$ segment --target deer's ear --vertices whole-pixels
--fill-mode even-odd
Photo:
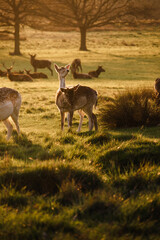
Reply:
[[[57,73],[59,70],[59,68],[57,64],[54,64],[54,66]]]
[[[69,64],[65,66],[67,70],[69,70],[71,65]]]
[[[62,92],[66,92],[66,89],[64,88],[60,88],[60,89]]]

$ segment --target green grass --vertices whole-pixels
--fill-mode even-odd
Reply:
[[[26,28],[23,33],[27,37],[27,41],[21,42],[21,50],[24,56],[18,57],[7,54],[13,51],[13,41],[0,41],[0,61],[9,66],[15,61],[14,70],[31,69],[28,53],[37,53],[37,58],[47,58],[60,65],[65,65],[72,62],[74,58],[81,58],[84,73],[96,69],[98,65],[103,65],[106,71],[100,75],[99,79],[83,80],[74,80],[70,73],[66,79],[66,85],[75,85],[79,83],[92,87],[98,91],[99,99],[97,108],[93,111],[97,114],[99,126],[99,132],[88,132],[88,118],[84,118],[81,134],[76,132],[79,121],[79,115],[75,112],[72,131],[68,131],[66,121],[64,133],[60,129],[60,115],[55,103],[55,95],[59,85],[56,71],[52,77],[47,69],[43,70],[50,77],[46,79],[38,79],[31,83],[19,83],[11,82],[6,78],[0,78],[1,87],[11,87],[17,89],[22,94],[22,105],[19,119],[21,131],[19,138],[15,130],[9,142],[5,141],[6,131],[4,125],[0,124],[0,240],[43,240],[47,239],[58,240],[105,240],[109,239],[116,240],[145,239],[158,240],[160,236],[160,225],[159,221],[160,215],[160,166],[159,162],[160,136],[159,125],[151,127],[141,126],[137,127],[108,129],[101,126],[101,113],[100,108],[104,106],[104,101],[114,100],[115,94],[124,93],[129,89],[146,88],[150,91],[154,91],[154,80],[159,77],[160,67],[160,35],[158,30],[120,31],[89,32],[87,36],[88,47],[90,51],[84,52],[79,52],[79,33],[75,32],[51,33],[44,33]]]

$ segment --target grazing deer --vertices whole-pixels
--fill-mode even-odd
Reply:
[[[11,117],[16,126],[17,131],[18,135],[20,132],[19,124],[18,122],[19,112],[21,105],[21,96],[19,92],[13,89],[4,87],[2,88],[0,88],[0,119],[5,125],[7,129],[7,141],[9,140],[12,134],[13,127],[8,118]]]
[[[79,110],[80,117],[80,121],[78,129],[79,132],[81,129],[82,123],[84,115],[83,111],[84,112],[86,113],[89,119],[89,128],[90,132],[93,128],[93,124],[95,126],[95,130],[98,130],[98,127],[96,115],[93,112],[93,106],[97,104],[97,92],[91,88],[89,87],[78,85],[73,87],[67,88],[65,88],[65,76],[68,74],[69,70],[69,64],[65,67],[58,67],[55,63],[55,69],[57,72],[59,77],[60,83],[60,87],[56,95],[56,104],[60,111],[61,115],[61,129],[63,130],[64,126],[64,122],[65,112],[69,112],[70,117],[69,121],[69,125],[71,128],[72,124],[73,112],[77,110]]]
[[[71,64],[71,68],[70,66],[71,70],[72,74],[74,73],[72,72],[79,72],[80,69],[82,73],[82,69],[81,60],[79,59],[74,59],[72,63]]]
[[[92,78],[89,74],[83,73],[81,73],[73,72],[73,78],[76,79],[92,79]]]
[[[49,77],[45,74],[41,72],[40,73],[34,72],[36,73],[30,73],[31,70],[26,70],[25,68],[25,71],[27,74],[28,75],[35,79],[40,78],[47,78]]]
[[[25,81],[30,81],[30,82],[34,80],[28,75],[27,74],[13,73],[11,71],[13,67],[12,65],[10,68],[6,68],[4,64],[3,65],[4,67],[7,71],[7,77],[8,77],[10,81],[22,81],[20,82]]]
[[[34,72],[37,72],[37,69],[40,68],[47,68],[50,70],[52,77],[53,75],[53,70],[51,68],[51,61],[47,60],[39,60],[35,59],[36,55],[36,54],[33,55],[29,54],[31,58],[30,59],[31,65],[33,66],[34,70]]]
[[[98,78],[98,77],[101,72],[105,72],[105,70],[101,67],[103,66],[98,66],[98,69],[95,71],[91,71],[88,73],[90,76]]]

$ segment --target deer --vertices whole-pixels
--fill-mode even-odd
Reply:
[[[70,65],[68,65],[64,67],[58,67],[55,63],[55,69],[58,74],[59,79],[60,83],[60,87],[57,92],[56,97],[56,104],[60,112],[61,116],[61,130],[65,129],[64,128],[64,124],[65,112],[68,112],[69,114],[68,124],[70,128],[72,126],[72,122],[73,116],[74,111],[78,110],[80,116],[80,120],[78,128],[78,132],[80,132],[84,115],[85,112],[88,117],[89,121],[89,131],[93,130],[93,126],[95,126],[95,130],[98,130],[97,118],[95,114],[93,112],[93,106],[97,106],[97,101],[98,95],[96,91],[90,87],[78,85],[71,87],[65,87],[65,78],[67,75],[69,71]]]
[[[157,78],[155,81],[155,85],[156,97],[159,98],[160,96],[160,78]]]
[[[82,73],[82,69],[81,60],[79,59],[74,59],[72,63],[71,62],[71,67],[70,68],[73,75],[73,72],[79,72],[80,69]]]
[[[105,70],[101,67],[103,66],[98,66],[97,70],[95,71],[91,71],[88,73],[90,76],[98,78],[98,76],[99,76],[101,72],[105,72]]]
[[[20,108],[21,106],[21,96],[19,92],[13,89],[4,87],[2,88],[0,88],[0,120],[3,121],[3,122],[7,129],[7,135],[6,139],[8,142],[12,134],[13,128],[13,127],[9,119],[10,116],[11,118],[15,124],[18,135],[19,135],[20,131],[19,123],[18,121]]]
[[[4,71],[0,70],[0,77],[6,77],[7,75],[7,71]]]
[[[41,72],[40,73],[34,72],[35,73],[30,73],[31,70],[27,70],[25,69],[26,74],[30,76],[35,79],[40,78],[47,78],[49,77],[45,74]]]
[[[73,78],[76,79],[92,79],[92,78],[89,74],[85,73],[81,73],[73,72],[72,75],[73,73]]]
[[[7,71],[7,76],[10,81],[22,81],[20,82],[25,81],[29,81],[30,82],[34,80],[28,75],[27,74],[13,73],[11,71],[13,67],[13,66],[8,67],[10,68],[6,68],[5,64],[4,66],[4,62],[3,65],[4,67]]]
[[[52,77],[53,75],[53,70],[51,68],[51,63],[52,65],[51,61],[47,60],[41,60],[35,59],[36,55],[37,54],[31,55],[33,54],[29,54],[30,56],[30,62],[34,69],[34,72],[37,72],[37,69],[40,68],[48,68],[50,70]]]

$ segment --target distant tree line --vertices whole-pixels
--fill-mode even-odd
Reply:
[[[20,29],[22,25],[28,25],[35,28],[44,29],[44,25],[51,24],[60,28],[62,27],[67,29],[69,28],[78,29],[80,33],[80,50],[87,50],[86,39],[87,31],[94,28],[98,28],[117,22],[122,21],[120,22],[126,21],[126,17],[133,16],[139,19],[146,19],[150,18],[155,19],[160,19],[159,0],[0,0],[0,33],[6,33],[14,35],[14,52],[11,54],[17,55],[21,55],[20,48]]]

